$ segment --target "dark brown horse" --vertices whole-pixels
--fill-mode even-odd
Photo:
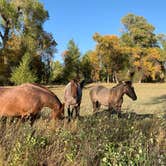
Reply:
[[[62,119],[64,115],[64,104],[62,104],[56,95],[45,87],[44,87],[40,85],[27,83],[19,86],[9,87],[0,87],[0,116],[6,116],[4,117],[13,116],[21,116],[21,118],[29,117],[30,116],[34,116],[39,112],[40,112],[43,107],[48,107],[52,109],[52,118],[54,119],[59,118],[57,119]]]
[[[83,80],[80,84],[77,80],[72,80],[66,85],[65,90],[64,97],[65,105],[68,111],[68,120],[70,121],[73,115],[73,111],[75,110],[75,118],[79,116],[80,107],[82,96],[82,90],[84,83],[84,82]]]
[[[123,102],[123,98],[124,94],[125,94],[131,98],[131,99],[136,100],[137,98],[136,94],[134,90],[134,88],[131,81],[126,81],[124,82],[123,82],[110,89],[106,88],[107,87],[99,86],[93,87],[90,91],[90,98],[93,105],[93,111],[95,111],[100,108],[101,105],[108,106],[108,109],[111,110],[113,109],[119,112],[121,111],[121,107]]]

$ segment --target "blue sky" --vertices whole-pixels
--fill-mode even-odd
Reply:
[[[166,16],[166,0],[57,0],[40,0],[44,5],[46,10],[48,10],[50,16],[49,20],[45,22],[44,27],[45,30],[53,34],[54,37],[58,44],[57,48],[58,52],[55,55],[55,60],[59,60],[62,61],[61,54],[67,47],[67,44],[70,39],[73,39],[78,46],[82,54],[91,49],[94,49],[96,44],[93,40],[92,37],[95,32],[97,32],[103,35],[108,34],[114,34],[119,36],[121,35],[120,30],[124,27],[121,23],[121,18],[130,13],[137,15],[142,16],[146,18],[148,22],[155,26],[157,34],[162,33],[166,34],[166,22],[164,21]]]

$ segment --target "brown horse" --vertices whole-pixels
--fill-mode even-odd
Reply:
[[[19,86],[9,87],[0,87],[0,116],[6,116],[4,117],[13,116],[21,116],[21,118],[29,117],[30,116],[34,116],[39,112],[40,112],[43,107],[48,107],[52,109],[52,118],[54,119],[59,118],[57,119],[62,119],[64,115],[64,104],[62,104],[56,95],[45,87],[44,87],[40,85],[27,83]]]
[[[71,80],[66,86],[65,88],[64,99],[66,107],[68,111],[68,120],[70,121],[73,115],[73,111],[75,110],[75,118],[79,116],[80,107],[82,96],[82,91],[84,83],[84,82],[83,80],[80,84],[79,82],[75,80]],[[70,110],[71,108],[71,112]]]
[[[134,90],[134,88],[131,81],[126,81],[124,82],[123,82],[110,89],[106,88],[107,87],[99,86],[93,87],[90,91],[90,98],[93,105],[93,111],[95,111],[100,108],[101,105],[108,106],[108,109],[111,110],[113,109],[119,112],[121,111],[121,107],[123,102],[123,98],[124,94],[125,94],[131,98],[131,99],[136,100],[137,98],[136,94]]]

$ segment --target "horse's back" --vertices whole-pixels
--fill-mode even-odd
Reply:
[[[28,110],[33,110],[33,108],[37,108],[35,107],[39,104],[39,100],[36,96],[35,93],[33,93],[32,89],[22,86],[16,86],[18,87],[8,88],[10,89],[6,88],[3,89],[3,93],[0,96],[0,114],[6,116],[23,115]]]
[[[99,102],[103,105],[108,105],[108,101],[109,95],[110,90],[107,88],[103,86],[99,85],[94,87],[90,90],[89,94],[90,94],[91,101],[94,102],[98,101]]]
[[[47,101],[45,102],[49,102],[49,100],[54,100],[54,99],[53,95],[49,94],[46,90],[39,88],[30,84],[22,84],[22,85],[9,88],[7,88],[5,87],[0,89],[3,93],[0,96],[0,115],[7,116],[12,116],[19,115],[23,116],[25,114],[30,114],[28,113],[39,111],[42,107],[44,103],[43,104],[43,99]]]

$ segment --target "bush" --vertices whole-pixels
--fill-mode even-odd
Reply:
[[[30,64],[32,60],[31,56],[27,53],[22,57],[22,59],[19,65],[19,66],[14,69],[11,75],[10,81],[17,85],[28,82],[32,83],[33,82],[37,81],[37,77],[31,69],[30,71]]]

